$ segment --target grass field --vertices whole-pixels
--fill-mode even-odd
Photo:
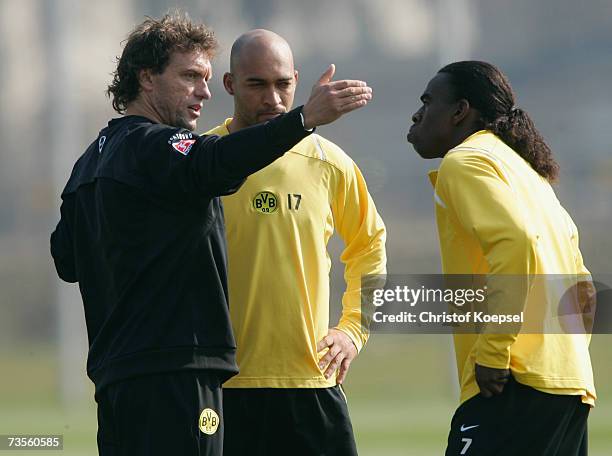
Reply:
[[[443,454],[450,419],[456,406],[456,390],[449,339],[445,336],[375,336],[353,365],[346,388],[352,419],[358,442],[359,453],[366,456],[433,455]],[[71,456],[96,454],[96,418],[93,396],[82,401],[64,407],[60,405],[57,396],[56,354],[52,348],[30,347],[25,349],[0,352],[0,434],[64,434],[64,450],[50,453]],[[608,351],[612,336],[595,336],[592,345],[592,355],[595,368],[599,400],[589,420],[590,456],[612,455],[612,362]],[[41,451],[2,451],[1,455],[40,455]]]

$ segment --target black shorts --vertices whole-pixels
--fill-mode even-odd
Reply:
[[[580,396],[557,395],[545,393],[519,383],[511,377],[501,394],[488,399],[479,394],[463,403],[457,410],[452,420],[446,455],[503,456],[530,455],[537,456],[587,456],[587,420],[590,406],[581,402]]]
[[[100,456],[162,456],[175,455],[198,456],[218,456],[222,454],[223,442],[222,401],[220,383],[215,374],[183,371],[139,377],[111,384],[99,393],[96,398],[98,402],[98,447]]]
[[[344,393],[339,386],[329,388],[301,389],[261,388],[245,389],[239,388],[223,389],[223,401],[225,421],[225,432],[224,455],[229,456],[273,456],[277,455],[306,456],[350,456],[357,455],[357,451]]]

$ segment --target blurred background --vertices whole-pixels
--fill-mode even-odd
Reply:
[[[114,113],[104,93],[126,34],[147,15],[156,16],[177,5],[215,29],[223,49],[213,64],[212,99],[206,106],[198,128],[204,132],[231,114],[232,100],[222,89],[221,76],[228,68],[228,53],[234,39],[249,28],[265,27],[283,35],[293,47],[300,80],[296,103],[306,101],[312,85],[330,62],[337,65],[337,78],[360,78],[374,88],[375,99],[368,107],[318,131],[344,149],[359,165],[388,228],[389,271],[395,275],[440,272],[431,188],[425,174],[438,163],[419,159],[404,138],[413,112],[419,107],[418,99],[430,77],[445,63],[469,58],[493,61],[508,75],[518,96],[518,105],[529,112],[554,151],[563,170],[555,191],[580,228],[582,253],[589,268],[599,274],[612,273],[610,226],[612,221],[612,92],[608,84],[612,73],[612,2],[608,0],[571,1],[567,0],[308,0],[226,0],[222,1],[106,0],[100,3],[71,0],[0,0],[0,289],[0,434],[64,434],[64,455],[95,455],[96,412],[92,386],[85,376],[86,337],[81,300],[75,287],[58,282],[49,253],[49,236],[59,217],[60,194],[76,159]],[[352,368],[346,387],[360,455],[442,455],[451,417],[457,404],[456,373],[448,335],[374,335]],[[600,399],[589,420],[591,455],[612,454],[612,363],[609,351],[612,335],[594,335],[591,349]],[[333,315],[337,317],[343,288],[342,265],[335,261],[332,271]],[[335,260],[341,250],[341,243],[335,239],[329,247]]]

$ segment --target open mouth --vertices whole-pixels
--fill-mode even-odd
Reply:
[[[193,113],[194,113],[194,115],[198,116],[200,115],[201,107],[200,105],[191,105],[193,106],[189,106],[189,110]]]

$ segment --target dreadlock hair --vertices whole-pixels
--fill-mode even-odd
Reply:
[[[555,160],[551,150],[538,131],[529,115],[523,110],[515,106],[515,96],[507,78],[497,67],[489,63],[480,61],[460,61],[445,66],[438,72],[450,75],[450,84],[457,100],[466,99],[480,114],[483,129],[491,131],[527,161],[536,172],[552,183],[558,178],[559,166]]]

